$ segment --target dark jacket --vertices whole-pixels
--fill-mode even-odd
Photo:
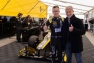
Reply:
[[[82,22],[79,18],[75,17],[75,15],[73,15],[70,20],[70,24],[69,26],[68,19],[66,16],[64,23],[64,28],[63,33],[64,31],[63,36],[63,38],[66,43],[69,42],[71,43],[71,49],[72,53],[76,53],[84,51],[83,50],[83,46],[82,35],[86,34],[85,33],[85,29],[84,26]],[[69,32],[69,27],[72,23],[73,28],[74,27],[72,32]]]
[[[29,21],[27,17],[23,22],[23,27],[31,27],[32,25],[32,20],[30,18]],[[28,25],[28,21],[30,24],[31,25]]]
[[[17,28],[20,27],[22,28],[23,26],[23,19],[21,18],[16,18],[16,26]]]

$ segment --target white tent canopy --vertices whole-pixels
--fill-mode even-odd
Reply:
[[[94,9],[94,0],[40,0],[43,2],[48,5],[48,16],[51,15],[52,15],[52,6],[57,5],[60,7],[60,14],[65,17],[65,10],[64,10],[66,6],[73,6],[74,10],[74,14],[78,17],[84,19],[84,14],[88,12],[93,9]]]

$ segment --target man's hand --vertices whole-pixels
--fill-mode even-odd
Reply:
[[[46,23],[43,28],[45,32],[47,29]]]
[[[30,25],[30,22],[28,22],[28,25]]]
[[[69,26],[69,31],[72,32],[74,27],[73,28],[72,23],[70,28]]]

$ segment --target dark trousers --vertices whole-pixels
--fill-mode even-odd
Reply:
[[[67,62],[65,63],[73,63],[71,62],[72,58],[71,48],[71,44],[68,42],[66,45],[66,50],[65,50],[67,57]],[[76,58],[77,63],[83,63],[82,60],[82,56],[81,52],[77,53],[74,53],[74,54]]]
[[[16,38],[19,43],[21,41],[21,37],[22,27],[18,27],[16,28],[17,32],[16,30],[17,34],[16,32]]]
[[[85,30],[88,31],[88,24],[85,24]]]
[[[62,43],[61,39],[63,38],[59,37],[56,38],[54,37],[51,38],[51,43],[52,55],[52,63],[55,63],[56,62],[55,58],[56,60],[56,53],[58,58],[58,63],[62,63],[62,50],[61,41]],[[57,54],[56,52],[57,50]]]

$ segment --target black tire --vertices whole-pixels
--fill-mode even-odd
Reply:
[[[36,45],[39,39],[38,36],[37,36],[34,35],[30,37],[28,41],[28,46],[31,47],[36,48]]]

